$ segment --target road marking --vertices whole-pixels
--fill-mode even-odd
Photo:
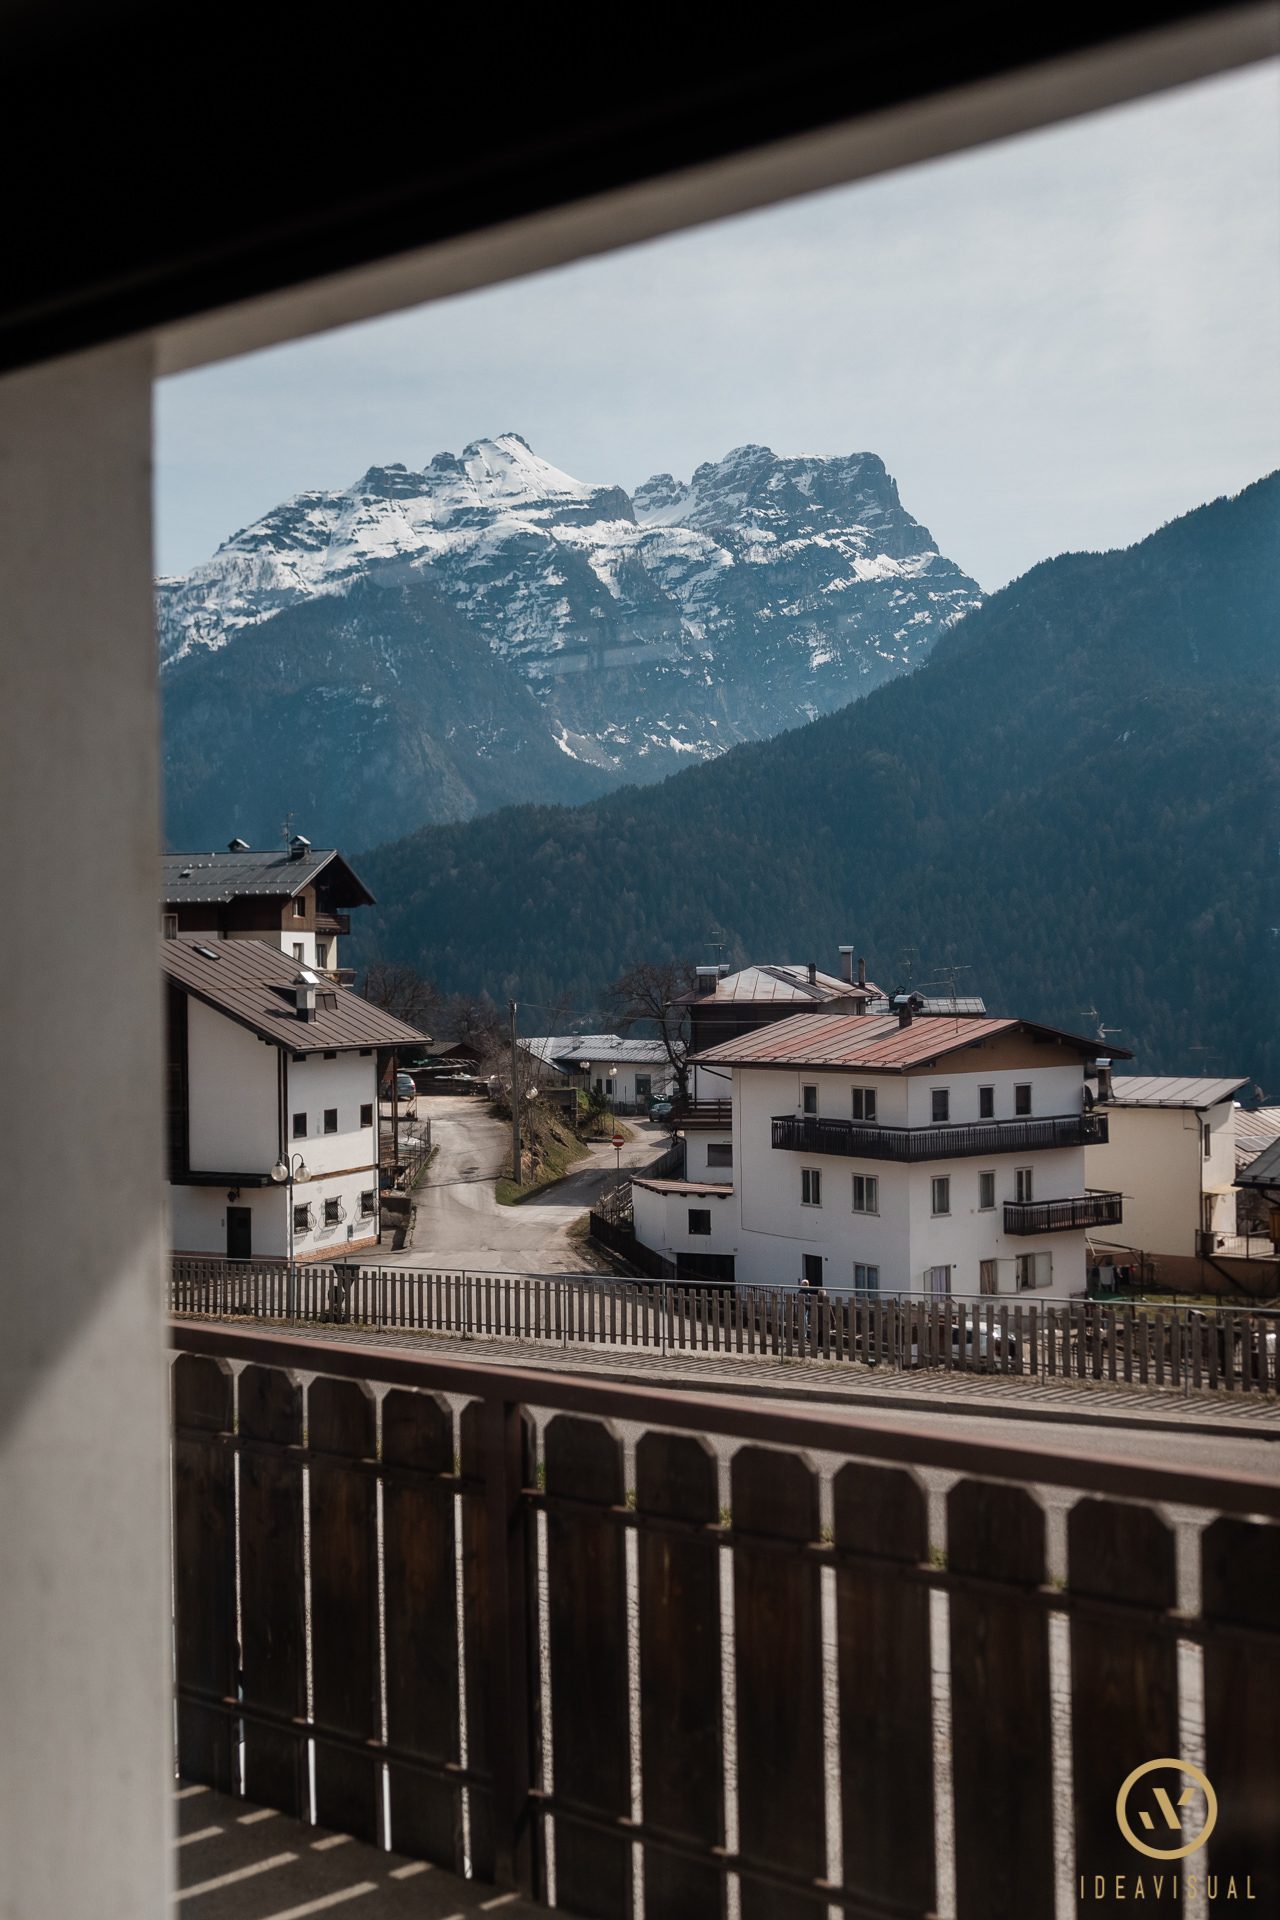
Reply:
[[[483,1912],[492,1911],[514,1902],[518,1897],[515,1892],[509,1892],[497,1896],[480,1904],[479,1910]]]
[[[180,1902],[226,1887],[296,1861],[298,1857],[296,1853],[285,1852],[242,1868],[179,1890],[177,1896]]]
[[[178,1789],[175,1797],[179,1802],[209,1791],[207,1785],[195,1784]]]
[[[412,1861],[407,1864],[391,1870],[389,1877],[396,1880],[406,1880],[432,1870],[431,1863],[424,1861]]]
[[[221,1827],[216,1825],[212,1825],[179,1837],[176,1844],[179,1848],[219,1835],[225,1830]]]
[[[349,1843],[352,1837],[344,1834],[332,1834],[311,1842],[312,1850],[319,1851],[326,1851]]]
[[[361,1882],[350,1887],[267,1916],[264,1920],[305,1920],[305,1916],[317,1914],[377,1890],[374,1882]]]
[[[262,1808],[238,1817],[239,1823],[249,1825],[256,1824],[279,1816],[276,1809]]]

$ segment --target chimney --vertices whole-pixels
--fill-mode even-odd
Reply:
[[[311,842],[305,837],[301,835],[294,835],[289,844],[289,858],[295,861],[303,859],[311,850]]]
[[[700,964],[695,967],[696,988],[699,994],[715,993],[717,987],[717,983],[723,972],[722,968],[714,964]]]
[[[1108,1059],[1096,1061],[1098,1091],[1097,1098],[1099,1102],[1107,1102],[1113,1097],[1112,1074],[1112,1061]]]
[[[317,992],[319,981],[317,975],[309,969],[302,968],[294,980],[293,985],[297,1019],[311,1021],[316,1018]]]
[[[913,1018],[913,1012],[910,997],[906,997],[901,1000],[898,1010],[899,1028],[904,1029],[911,1026]]]
[[[848,984],[853,984],[853,960],[854,950],[852,946],[842,945],[838,948],[840,959],[840,974],[843,981]]]
[[[857,983],[861,988],[866,988],[866,965],[865,958],[859,956],[857,964]]]
[[[807,965],[807,973],[808,983],[811,987],[816,985],[817,969],[816,962],[810,961]]]

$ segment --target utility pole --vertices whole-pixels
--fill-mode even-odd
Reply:
[[[516,1023],[517,1005],[515,999],[509,999],[511,1104],[512,1140],[512,1179],[517,1186],[521,1185],[521,1145],[518,1074],[517,1029]]]

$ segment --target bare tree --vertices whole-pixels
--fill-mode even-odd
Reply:
[[[659,963],[642,962],[623,973],[604,990],[604,1007],[623,1033],[641,1024],[651,1029],[664,1049],[680,1099],[688,1097],[688,1043],[685,1028],[685,1008],[676,1002],[696,984],[692,967],[679,962]]]
[[[441,1009],[441,996],[434,983],[422,976],[411,966],[402,963],[374,962],[368,966],[359,987],[362,997],[372,1004],[426,1033],[430,1033],[432,1024],[438,1020]]]

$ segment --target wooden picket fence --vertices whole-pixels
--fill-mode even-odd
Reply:
[[[172,1329],[176,1746],[181,1776],[591,1920],[699,1920],[735,1911],[752,1920],[922,1920],[1042,1920],[1143,1866],[1116,1823],[1117,1792],[1149,1765],[1178,1798],[1188,1714],[1203,1728],[1196,1756],[1219,1798],[1208,1885],[1236,1884],[1242,1912],[1279,1913],[1280,1492],[1273,1478],[1164,1465],[903,1427],[820,1405],[776,1404],[471,1360],[464,1346],[359,1347],[263,1328],[187,1322]],[[1049,1485],[1070,1507],[1055,1549],[1040,1496]],[[1179,1554],[1173,1513],[1190,1507],[1206,1518]],[[922,1470],[950,1479],[934,1515]],[[1206,1886],[1204,1854],[1186,1864]],[[1207,1912],[1237,1911],[1211,1892]]]
[[[170,1307],[178,1317],[231,1317],[572,1344],[576,1343],[825,1362],[1187,1389],[1274,1394],[1280,1390],[1277,1356],[1280,1316],[1273,1312],[1229,1309],[1214,1311],[1088,1301],[1060,1303],[989,1298],[933,1300],[647,1281],[615,1281],[587,1275],[533,1275],[319,1264],[297,1265],[174,1258]]]

